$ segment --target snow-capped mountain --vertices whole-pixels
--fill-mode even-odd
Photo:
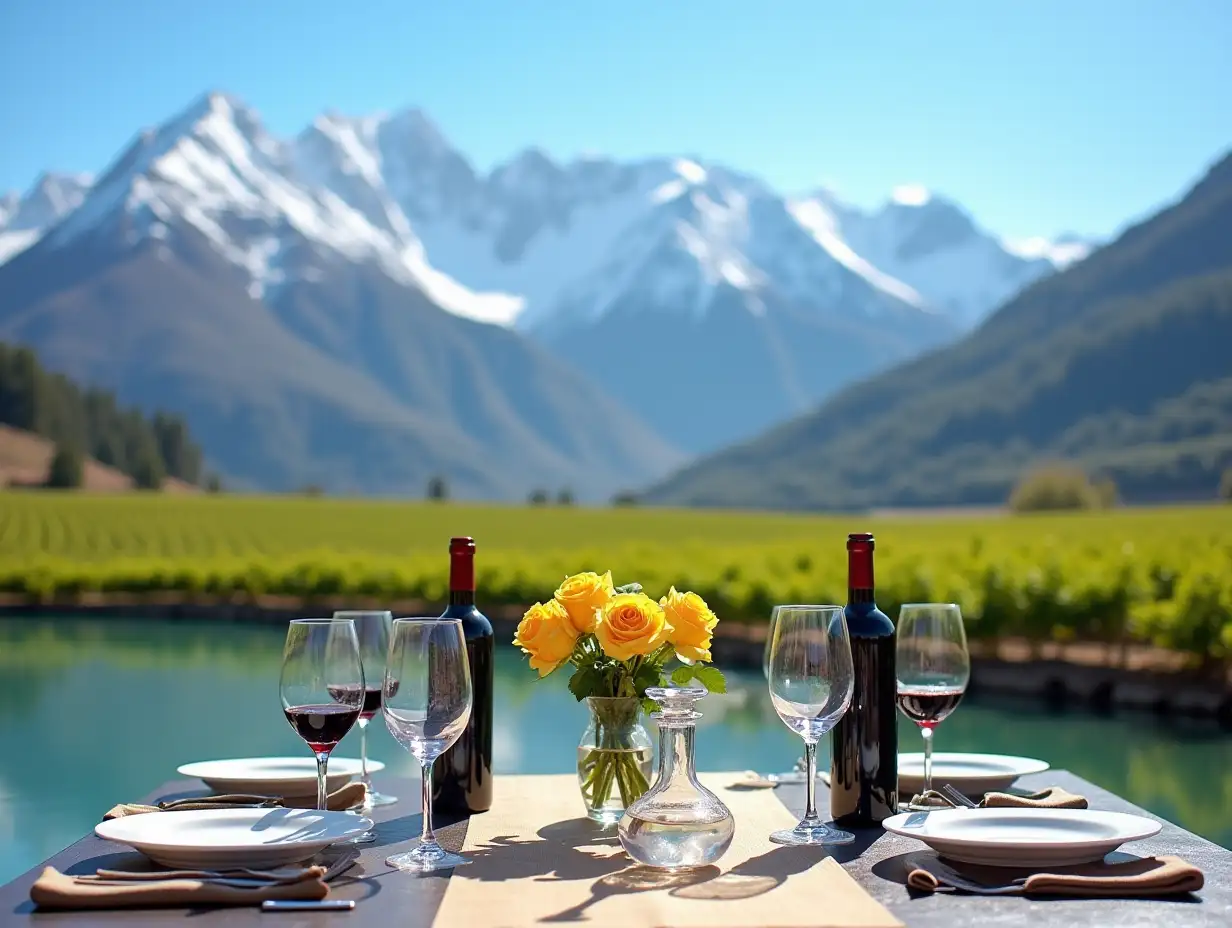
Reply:
[[[1053,242],[1041,237],[1010,244],[981,228],[962,207],[913,183],[895,188],[889,200],[877,211],[864,211],[844,203],[826,190],[791,202],[789,209],[799,222],[823,236],[836,240],[881,273],[907,287],[919,300],[950,317],[960,328],[969,328],[1032,281],[1084,257],[1091,245],[1076,238]]]
[[[1066,245],[1033,241],[1010,249],[949,201],[908,191],[872,214],[852,209],[826,193],[788,199],[755,177],[694,157],[663,157],[625,163],[594,156],[562,164],[531,148],[486,173],[477,171],[418,109],[360,118],[325,112],[292,140],[270,136],[255,113],[233,97],[212,92],[158,128],[142,131],[96,182],[0,205],[24,252],[48,264],[98,248],[118,261],[118,247],[159,260],[224,267],[240,291],[275,314],[277,324],[317,350],[379,378],[399,403],[424,402],[429,387],[383,340],[415,339],[396,309],[398,302],[516,329],[557,353],[684,449],[697,452],[740,439],[804,408],[855,377],[865,376],[958,334],[1027,282],[1049,271]],[[593,356],[604,338],[642,347],[649,357],[688,353],[704,366],[690,373],[643,369],[619,352]]]
[[[0,196],[0,264],[24,250],[38,240],[45,231],[57,221],[80,206],[94,181],[89,174],[66,174],[44,173],[23,198],[12,192]]]
[[[140,133],[102,175],[81,204],[0,269],[0,340],[30,345],[50,368],[115,390],[124,402],[184,413],[213,463],[236,484],[288,490],[309,483],[349,492],[421,493],[430,476],[445,475],[454,491],[468,497],[519,499],[535,488],[569,489],[581,499],[600,500],[616,490],[634,488],[682,461],[682,454],[578,371],[518,332],[462,317],[490,315],[504,297],[477,294],[427,265],[422,246],[399,207],[350,162],[330,160],[347,134],[317,132],[290,143],[270,137],[253,113],[231,98],[212,93],[160,127]]]
[[[980,228],[959,206],[913,186],[901,187],[879,212],[862,212],[823,192],[801,198],[784,198],[754,178],[691,158],[661,158],[629,163],[591,157],[560,165],[538,149],[528,149],[483,177],[419,110],[357,118],[326,112],[292,141],[271,138],[252,111],[232,97],[214,92],[156,130],[143,132],[53,241],[62,244],[89,231],[103,216],[125,214],[129,239],[164,234],[167,215],[177,215],[211,240],[220,253],[247,274],[252,292],[259,295],[298,276],[319,274],[321,260],[373,262],[458,315],[537,330],[565,312],[596,319],[599,304],[580,305],[579,293],[612,303],[614,276],[652,287],[639,273],[644,239],[683,198],[713,204],[686,235],[699,280],[748,275],[744,289],[768,286],[814,299],[835,285],[819,268],[841,266],[890,299],[948,314],[960,328],[971,325],[1023,285],[1085,253],[1086,243],[1035,238],[1006,244]],[[19,204],[0,199],[0,262],[32,244],[53,222],[82,205],[91,178],[47,174]]]

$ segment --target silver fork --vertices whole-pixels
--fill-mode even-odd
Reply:
[[[941,792],[951,803],[957,807],[970,808],[979,808],[980,805],[956,789],[952,784],[946,783],[941,788]]]
[[[75,877],[79,881],[112,885],[136,882],[153,882],[176,879],[193,879],[213,884],[242,888],[251,888],[297,882],[303,877],[304,868],[281,868],[277,870],[261,871],[242,868],[235,868],[223,871],[158,871],[140,872],[100,870],[94,875]],[[347,870],[357,862],[359,857],[359,851],[348,851],[329,863],[321,879],[328,882]]]

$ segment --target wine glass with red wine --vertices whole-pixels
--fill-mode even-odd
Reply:
[[[934,729],[957,708],[969,683],[970,663],[964,625],[959,606],[952,604],[903,604],[897,628],[896,665],[897,703],[901,712],[919,727],[924,741],[924,795],[932,789],[932,742]],[[917,797],[904,807],[913,811],[924,811],[937,806]]]
[[[374,807],[388,805],[398,802],[395,797],[382,794],[373,790],[367,764],[367,725],[380,710],[382,681],[388,649],[393,618],[390,611],[335,611],[334,620],[350,620],[355,624],[365,678],[365,693],[358,723],[361,733],[361,779],[367,789],[365,811]]]
[[[358,724],[360,731],[361,757],[361,779],[366,789],[362,811],[367,812],[376,807],[395,803],[397,798],[376,792],[373,788],[368,768],[367,741],[367,726],[381,707],[381,685],[392,623],[392,613],[388,611],[335,611],[333,619],[354,622],[366,682]],[[339,844],[365,844],[374,842],[378,835],[373,831],[367,831]],[[345,686],[330,686],[331,695],[345,691]]]
[[[356,629],[352,620],[302,619],[290,622],[284,647],[280,683],[280,695],[287,720],[312,751],[317,761],[317,809],[326,809],[326,778],[329,755],[359,718],[363,705],[365,683]]]
[[[385,863],[402,871],[425,872],[451,868],[471,862],[446,850],[435,839],[432,822],[432,773],[434,761],[462,736],[471,715],[473,693],[465,637],[460,619],[399,618],[394,621],[382,692],[383,713],[391,734],[422,766],[422,833],[420,842],[409,852],[389,857]]]

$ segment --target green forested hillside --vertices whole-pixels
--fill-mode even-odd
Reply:
[[[194,484],[201,478],[202,452],[181,418],[160,411],[148,418],[140,409],[119,407],[112,392],[81,388],[62,375],[45,371],[31,349],[0,343],[0,423],[40,435],[115,468],[132,477],[139,487],[158,487],[166,476]]]
[[[1185,199],[1131,230],[1078,265],[1029,287],[964,340],[843,391],[818,409],[747,443],[691,465],[648,493],[650,500],[682,504],[824,508],[1000,502],[1025,466],[1041,459],[1066,458],[1113,477],[1127,499],[1212,498],[1222,469],[1232,463],[1232,157],[1213,168]]]

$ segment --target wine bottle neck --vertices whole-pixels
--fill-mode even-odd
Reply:
[[[450,543],[450,605],[474,606],[475,576],[474,558],[475,554],[475,544],[471,537],[454,537]]]
[[[848,602],[855,604],[871,603],[875,602],[874,591],[872,588],[854,588],[849,588],[848,595]]]

